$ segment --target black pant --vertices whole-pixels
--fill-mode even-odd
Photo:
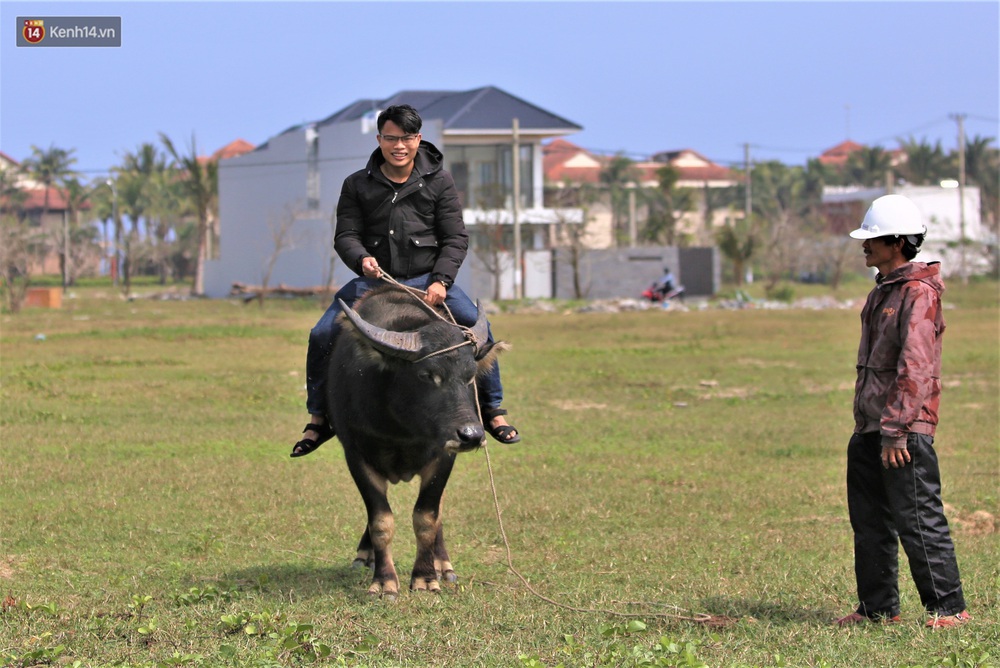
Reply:
[[[965,604],[955,553],[941,499],[940,474],[932,436],[911,433],[906,442],[912,460],[905,467],[885,469],[882,465],[880,433],[853,434],[848,447],[847,482],[848,504],[855,545],[855,568],[859,601],[858,612],[869,617],[893,616],[899,614],[898,571],[898,543],[902,543],[922,603],[928,611],[941,615],[951,615],[965,610]]]

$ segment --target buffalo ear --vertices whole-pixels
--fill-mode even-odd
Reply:
[[[421,357],[422,342],[419,332],[396,332],[385,329],[367,322],[342,300],[338,299],[344,314],[367,341],[377,350],[387,355],[410,361],[415,361]]]
[[[495,363],[500,353],[505,352],[511,349],[511,344],[503,341],[498,341],[493,343],[485,344],[482,349],[478,348],[476,353],[477,371],[477,375],[483,375],[491,369]]]

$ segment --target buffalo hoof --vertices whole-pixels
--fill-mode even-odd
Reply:
[[[395,602],[398,595],[398,586],[394,586],[390,583],[373,582],[366,592],[371,596],[378,597],[391,602]]]
[[[439,593],[441,590],[440,584],[436,577],[434,578],[422,578],[418,577],[411,580],[410,587],[411,591],[429,591],[435,593]]]
[[[370,566],[370,565],[365,559],[357,558],[352,562],[351,567],[353,569],[357,569],[366,568]]]
[[[453,584],[457,582],[458,578],[450,561],[443,559],[435,559],[435,569],[438,580],[444,581],[449,584]]]

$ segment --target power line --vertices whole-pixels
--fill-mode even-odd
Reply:
[[[637,161],[651,161],[652,156],[665,151],[658,150],[650,153],[646,153],[621,149],[596,148],[576,145],[581,149],[596,156],[609,157],[621,156]],[[950,125],[951,119],[947,117],[940,117],[904,131],[867,141],[867,145],[877,145],[888,140],[898,140],[903,136],[912,135],[923,130],[945,123]],[[304,156],[300,159],[237,163],[226,163],[227,169],[240,168],[305,165],[309,159]],[[827,148],[778,146],[751,144],[753,148],[776,153],[794,153],[820,155]],[[112,175],[118,166],[107,168],[82,168],[73,170],[79,174],[102,175]],[[744,163],[741,158],[731,157],[723,158],[704,156],[716,164],[727,165],[738,165]],[[368,158],[370,154],[319,159],[320,163],[347,160],[361,161]],[[990,123],[1000,123],[997,118],[972,114],[965,114],[967,119]]]

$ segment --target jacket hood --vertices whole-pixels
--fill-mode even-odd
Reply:
[[[420,176],[425,176],[440,171],[443,167],[443,154],[435,145],[428,141],[421,140],[414,162],[414,171]],[[385,159],[380,148],[376,147],[369,159],[366,169],[370,177],[384,163]]]
[[[887,276],[878,278],[879,287],[915,280],[924,283],[936,291],[940,296],[944,291],[944,285],[940,273],[940,264],[936,262],[927,263],[919,262],[909,262],[890,272]]]

